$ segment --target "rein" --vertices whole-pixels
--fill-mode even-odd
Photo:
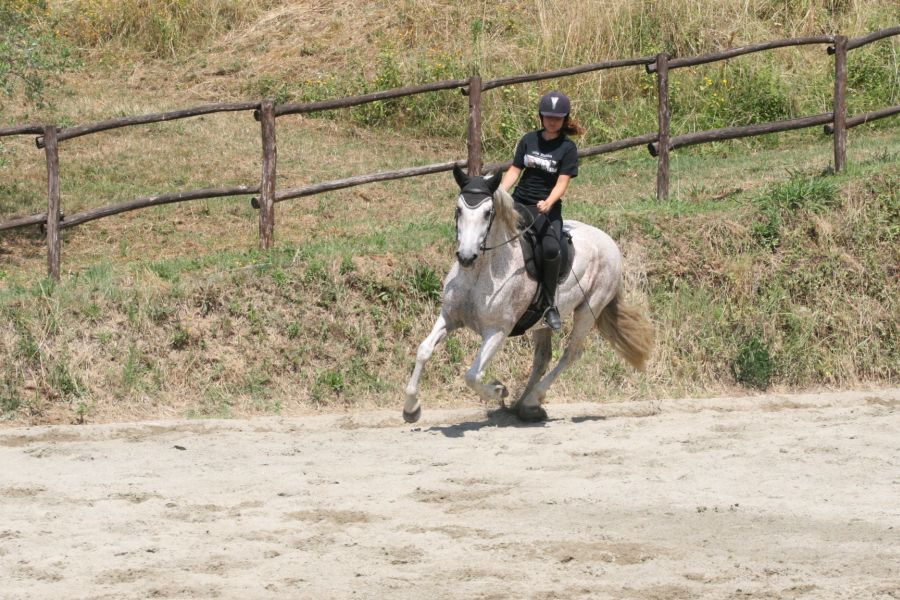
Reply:
[[[525,233],[531,229],[536,221],[536,220],[532,215],[532,221],[528,226],[521,230],[513,237],[497,245],[489,247],[486,246],[483,240],[479,248],[483,251],[487,251],[496,249],[508,244],[522,237]],[[488,234],[492,225],[495,213],[496,212],[492,208],[490,222],[488,228]]]

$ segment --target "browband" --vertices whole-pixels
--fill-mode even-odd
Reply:
[[[468,207],[475,208],[481,204],[486,200],[493,197],[493,193],[481,178],[477,178],[470,181],[461,191],[461,196]]]
[[[465,191],[460,194],[468,208],[476,208],[486,201],[492,198],[492,195],[486,191],[473,192]]]

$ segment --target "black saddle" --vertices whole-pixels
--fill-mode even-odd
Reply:
[[[523,232],[521,245],[527,274],[532,279],[538,282],[538,287],[531,303],[512,330],[508,337],[515,337],[523,334],[541,319],[546,309],[550,306],[543,291],[541,272],[542,259],[540,246],[537,242],[537,237],[530,229]],[[561,259],[558,282],[563,282],[571,271],[575,252],[570,233],[564,227],[562,244],[560,248]],[[517,203],[516,208],[522,216],[521,222],[527,224],[531,222],[532,216]]]

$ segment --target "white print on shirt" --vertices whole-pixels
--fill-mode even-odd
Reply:
[[[558,170],[558,162],[549,157],[552,155],[545,155],[526,154],[524,158],[524,163],[525,167],[536,168],[551,173],[556,173]]]

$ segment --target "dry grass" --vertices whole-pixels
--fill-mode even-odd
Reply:
[[[63,284],[53,289],[43,279],[45,256],[41,235],[32,230],[0,235],[0,390],[6,415],[21,422],[301,413],[319,407],[396,406],[415,346],[430,327],[437,305],[415,280],[417,269],[442,275],[452,254],[452,180],[442,175],[345,190],[277,205],[275,252],[257,253],[256,215],[244,197],[161,207],[97,221],[63,233]],[[637,399],[729,393],[739,386],[729,366],[748,336],[760,335],[785,363],[771,383],[776,388],[896,382],[896,275],[878,278],[877,252],[896,258],[885,213],[872,213],[872,203],[896,182],[897,130],[853,130],[849,158],[858,170],[843,179],[840,209],[798,216],[783,231],[791,252],[762,253],[752,238],[766,186],[783,184],[793,173],[820,174],[830,163],[830,146],[819,131],[677,152],[673,158],[672,202],[662,207],[651,200],[655,165],[639,150],[587,160],[568,200],[567,215],[601,226],[620,241],[627,261],[628,301],[652,310],[658,341],[646,373],[635,377],[597,337],[581,362],[554,387],[554,399]],[[882,2],[808,2],[681,3],[589,2],[555,8],[545,1],[456,4],[411,0],[399,3],[253,3],[232,28],[219,28],[161,57],[114,36],[90,51],[87,70],[68,74],[45,109],[17,107],[3,119],[78,123],[216,101],[257,99],[254,85],[262,76],[300,82],[380,73],[379,53],[388,52],[411,65],[455,55],[489,77],[672,49],[692,54],[783,35],[810,35],[835,28],[852,35],[885,23],[893,8]],[[260,172],[259,127],[249,115],[229,114],[112,132],[65,142],[62,148],[63,205],[66,213],[164,191],[256,182]],[[462,136],[437,137],[314,118],[284,117],[278,123],[279,189],[389,168],[463,158]],[[46,185],[42,155],[27,138],[2,142],[0,219],[42,210]],[[473,402],[460,377],[476,348],[474,336],[463,333],[437,353],[422,384],[429,406]],[[522,381],[531,361],[527,341],[514,339],[490,375],[508,382]],[[599,75],[571,80],[574,92],[607,100],[633,86]],[[485,120],[488,131],[503,126],[506,105],[535,92],[534,86],[508,96],[494,95]],[[812,273],[808,286],[781,297],[777,291]],[[854,240],[847,232],[877,231],[884,239]],[[805,51],[797,51],[793,70],[808,68]],[[508,158],[494,146],[487,160]],[[815,282],[839,281],[833,292]],[[619,99],[624,113],[639,104]],[[464,130],[463,114],[449,116]]]

